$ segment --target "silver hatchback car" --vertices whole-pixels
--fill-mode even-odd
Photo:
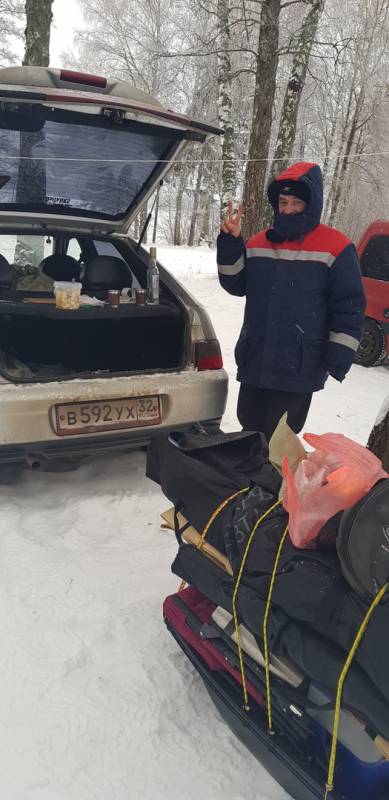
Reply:
[[[153,194],[188,140],[200,141],[220,131],[164,108],[157,100],[123,82],[68,71],[33,67],[0,68],[0,473],[17,471],[23,466],[47,469],[70,469],[92,453],[103,453],[144,445],[157,432],[198,422],[214,425],[219,423],[225,408],[227,381],[218,341],[207,313],[161,264],[159,303],[139,305],[131,301],[136,289],[143,300],[149,256],[127,233],[144,202]],[[81,284],[81,307],[57,308],[54,296],[54,282]],[[109,290],[119,290],[122,301],[117,308],[106,302]]]

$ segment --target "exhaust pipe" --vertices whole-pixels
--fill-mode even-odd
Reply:
[[[27,454],[25,458],[26,464],[29,469],[33,470],[37,470],[41,468],[41,463],[39,459],[32,455]]]

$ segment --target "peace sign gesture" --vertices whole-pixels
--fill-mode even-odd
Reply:
[[[239,206],[237,211],[233,212],[232,202],[228,200],[227,209],[227,214],[222,223],[220,228],[222,232],[231,234],[235,237],[239,237],[241,234],[241,219],[243,212],[243,207],[242,202]]]

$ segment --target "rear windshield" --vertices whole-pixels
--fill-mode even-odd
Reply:
[[[118,220],[126,216],[131,206],[135,205],[142,191],[155,176],[156,171],[161,171],[177,145],[177,133],[166,128],[132,124],[132,128],[109,127],[46,120],[42,129],[38,131],[0,130],[0,208],[75,214]]]
[[[370,239],[365,249],[361,258],[361,268],[363,276],[374,279],[384,281],[389,281],[389,235],[376,235]]]

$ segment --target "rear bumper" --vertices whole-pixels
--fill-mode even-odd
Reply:
[[[0,464],[23,463],[30,465],[36,462],[48,463],[63,459],[81,459],[92,453],[106,454],[111,451],[129,450],[147,444],[152,436],[173,428],[186,427],[194,421],[204,422],[221,419],[225,409],[228,380],[226,372],[221,370],[199,372],[191,371],[175,373],[52,383],[48,384],[0,384]],[[99,400],[150,395],[161,395],[162,424],[124,430],[62,436],[56,435],[54,407],[57,403],[92,402]]]
[[[60,471],[73,468],[88,458],[108,455],[115,452],[127,452],[147,446],[153,435],[164,433],[168,434],[170,430],[186,429],[190,428],[190,423],[155,429],[148,428],[145,432],[130,431],[126,437],[121,430],[120,435],[112,435],[103,439],[100,435],[85,437],[81,440],[61,439],[58,443],[44,442],[33,442],[26,444],[0,447],[0,467],[24,468]],[[208,426],[219,425],[221,417],[214,419],[202,420],[201,425]]]

